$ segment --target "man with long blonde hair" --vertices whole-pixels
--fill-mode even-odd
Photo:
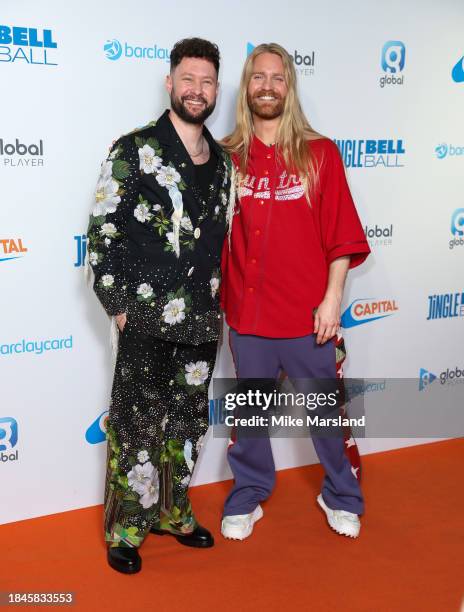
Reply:
[[[282,370],[292,379],[337,378],[345,348],[339,332],[341,300],[348,269],[363,263],[370,251],[347,184],[343,164],[336,145],[313,130],[304,115],[297,94],[295,70],[290,55],[279,45],[272,43],[257,46],[246,60],[241,79],[237,105],[236,127],[223,143],[232,157],[237,177],[237,197],[229,209],[229,237],[223,248],[221,302],[230,330],[230,343],[239,379],[276,379]],[[221,533],[227,538],[242,540],[251,534],[254,523],[264,515],[260,503],[270,496],[275,482],[275,469],[269,437],[239,437],[228,449],[228,459],[236,482],[225,503]],[[360,527],[359,515],[364,512],[363,499],[356,473],[346,455],[344,439],[339,437],[313,437],[314,446],[325,471],[323,486],[317,502],[324,511],[330,526],[340,534],[357,538]]]

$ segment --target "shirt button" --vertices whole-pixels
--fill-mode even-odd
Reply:
[[[256,229],[254,233],[255,233],[256,236],[259,236],[261,233],[262,232],[258,229]]]
[[[254,258],[252,258],[251,261],[252,264],[256,264],[257,260]]]
[[[249,287],[248,290],[250,293],[254,292],[254,287]]]
[[[271,154],[267,154],[266,157],[267,159],[271,159],[272,157],[272,155]]]
[[[194,231],[194,238],[197,239],[200,237],[201,231],[199,227],[197,227]]]
[[[264,175],[268,175],[269,173],[268,169],[267,171],[266,169],[264,172]]]
[[[264,200],[260,200],[259,203],[260,205],[264,205]]]

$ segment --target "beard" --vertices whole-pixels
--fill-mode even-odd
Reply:
[[[261,118],[270,120],[278,117],[282,115],[284,107],[284,100],[277,92],[270,90],[260,90],[251,97],[248,93],[247,98],[248,105],[252,113]],[[259,96],[272,96],[277,100],[274,102],[268,102],[259,100]]]
[[[215,99],[209,106],[206,99],[202,96],[187,95],[180,98],[176,96],[174,89],[172,89],[170,97],[172,110],[185,122],[198,125],[203,124],[208,117],[213,113],[216,103]],[[187,100],[199,101],[205,104],[203,110],[195,114],[191,112],[185,104]]]

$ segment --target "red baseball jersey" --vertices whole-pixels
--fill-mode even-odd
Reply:
[[[287,169],[274,146],[267,146],[255,136],[251,144],[246,178],[238,190],[238,201],[232,223],[231,244],[225,241],[222,256],[221,305],[225,313],[228,324],[239,333],[270,337],[297,337],[313,333],[314,318],[313,311],[323,299],[327,287],[329,264],[337,258],[350,255],[350,269],[361,264],[369,254],[370,250],[347,183],[344,166],[337,146],[326,137],[308,142],[319,177],[308,203],[298,175]]]

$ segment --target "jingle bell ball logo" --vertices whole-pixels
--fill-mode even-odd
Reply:
[[[296,73],[301,76],[311,76],[314,74],[315,58],[315,51],[306,51],[294,50],[290,55],[295,68]],[[256,47],[253,43],[247,42],[247,56],[251,54]]]
[[[353,301],[348,307],[342,315],[341,320],[341,326],[344,328],[349,328],[372,322],[392,315],[399,310],[395,300],[358,299]]]
[[[0,262],[3,262],[23,257],[28,250],[24,243],[22,238],[2,238],[0,241]]]
[[[16,420],[12,417],[2,417],[0,420],[0,464],[18,460],[18,449],[14,450],[18,441],[18,425]]]
[[[451,250],[457,247],[464,246],[464,208],[457,208],[453,213],[451,219],[451,233],[453,237],[449,242],[449,249]]]
[[[404,167],[404,157],[406,152],[404,144],[402,139],[397,140],[389,139],[362,139],[358,140],[346,139],[333,139],[341,154],[344,164],[348,168],[375,168],[379,167],[390,168]]]
[[[15,64],[57,66],[56,59],[57,44],[54,39],[54,32],[50,29],[45,29],[25,27],[21,27],[7,24],[9,25],[0,25],[0,62]]]
[[[431,320],[449,318],[464,317],[464,291],[452,293],[438,294],[428,295],[428,311],[427,320]]]
[[[386,42],[382,48],[381,57],[381,68],[387,75],[380,77],[379,83],[381,88],[385,87],[387,85],[403,85],[405,75],[401,74],[404,69],[405,63],[405,56],[406,52],[404,42],[391,40]]]
[[[170,60],[170,50],[165,47],[161,47],[157,44],[153,44],[149,46],[134,45],[133,43],[123,42],[122,43],[116,39],[108,39],[104,44],[103,49],[107,59],[111,61],[116,61],[125,58],[139,60],[159,60],[169,62]]]
[[[454,157],[458,157],[462,156],[464,159],[464,146],[458,146],[442,143],[435,147],[436,157],[441,160],[447,158]]]
[[[97,418],[88,428],[86,432],[85,437],[86,441],[90,444],[96,444],[105,441],[106,437],[107,425],[109,412],[106,410],[100,414]]]

